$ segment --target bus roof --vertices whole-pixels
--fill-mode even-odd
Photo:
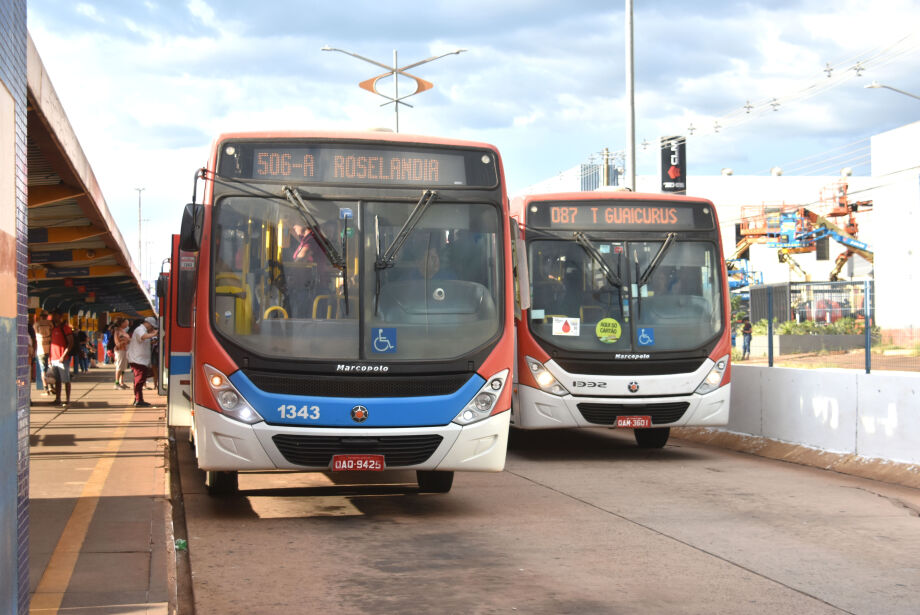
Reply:
[[[272,131],[255,131],[222,133],[215,139],[214,144],[227,140],[234,139],[317,139],[333,141],[351,140],[360,141],[381,141],[397,143],[417,143],[490,149],[497,152],[497,148],[492,144],[442,137],[397,133],[386,131],[317,131],[301,130],[291,131],[276,130]]]
[[[664,193],[645,193],[622,190],[615,191],[607,190],[600,191],[588,191],[530,194],[514,197],[511,202],[511,215],[520,219],[523,210],[530,202],[555,201],[572,201],[609,200],[662,202],[667,201],[679,201],[689,203],[707,204],[714,207],[713,203],[709,200],[704,198]]]

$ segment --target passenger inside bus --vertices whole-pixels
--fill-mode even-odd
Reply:
[[[290,318],[328,318],[334,305],[331,299],[334,294],[336,271],[319,245],[314,234],[300,219],[290,224],[287,246],[282,251],[288,313]],[[326,224],[320,228],[329,236],[334,233],[334,225]]]

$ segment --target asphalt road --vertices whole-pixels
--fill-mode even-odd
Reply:
[[[371,485],[365,475],[278,473],[240,474],[240,496],[216,500],[207,495],[188,446],[178,445],[191,585],[196,613],[646,613],[920,613],[920,491],[675,440],[661,450],[638,450],[629,431],[596,430],[513,432],[505,472],[492,474],[457,474],[450,494],[418,494],[413,472],[376,473]]]

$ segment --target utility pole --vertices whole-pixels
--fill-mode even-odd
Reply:
[[[633,0],[625,0],[625,12],[626,66],[625,64],[627,102],[628,106],[626,156],[625,164],[626,168],[626,187],[635,192],[636,188],[635,119],[634,79],[633,10]]]
[[[141,270],[141,277],[143,280],[142,242],[141,225],[142,218],[141,205],[141,194],[145,189],[144,187],[134,188],[138,193],[138,261],[138,265]]]

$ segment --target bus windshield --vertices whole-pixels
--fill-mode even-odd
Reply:
[[[212,262],[213,321],[217,331],[232,343],[264,357],[298,360],[352,360],[423,361],[456,359],[480,348],[502,331],[503,263],[501,211],[497,204],[437,201],[429,204],[414,222],[397,255],[386,267],[379,267],[379,257],[391,246],[417,205],[417,201],[335,200],[303,196],[304,206],[313,220],[308,224],[300,206],[279,198],[225,196],[216,203],[213,219]],[[329,257],[332,250],[341,260]]]
[[[717,246],[713,242],[680,240],[679,236],[666,246],[664,241],[612,241],[592,237],[589,242],[561,239],[536,239],[528,243],[532,296],[529,324],[534,335],[559,349],[582,352],[653,352],[690,350],[700,347],[719,333],[723,326]],[[637,283],[647,276],[643,286]]]

